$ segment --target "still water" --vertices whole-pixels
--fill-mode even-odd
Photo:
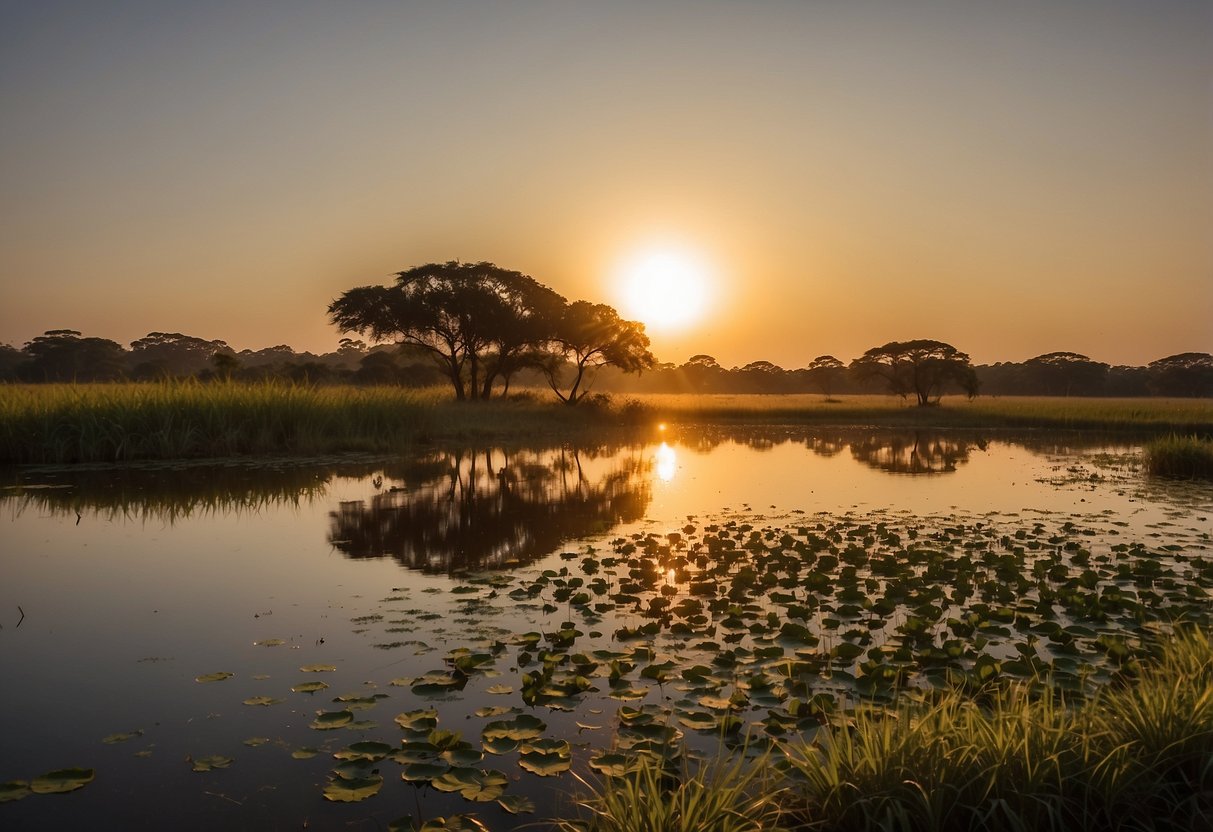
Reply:
[[[777,746],[807,731],[791,702],[888,694],[875,680],[884,672],[913,687],[969,671],[983,652],[1012,672],[1026,661],[1046,662],[1080,686],[1109,674],[1107,638],[1135,641],[1174,617],[1208,622],[1212,576],[1213,487],[1151,480],[1140,473],[1138,448],[1093,437],[768,428],[671,430],[653,441],[622,446],[434,449],[411,459],[355,458],[249,464],[10,470],[0,495],[0,783],[27,781],[59,768],[93,769],[96,779],[70,794],[34,794],[0,803],[0,828],[383,829],[396,819],[473,814],[494,830],[573,813],[578,774],[596,778],[619,758],[602,754],[679,745],[710,755],[720,740],[759,735]],[[503,782],[472,800],[436,786],[437,772],[501,772]],[[334,756],[358,741],[384,743],[396,753],[341,775]],[[537,716],[532,745],[493,741],[490,723]],[[346,777],[381,786],[362,802],[329,802],[324,789]],[[978,639],[947,667],[929,667],[929,654],[954,634]],[[1041,580],[1001,598],[1015,565]],[[423,747],[430,720],[461,737]],[[888,662],[864,665],[861,650],[886,650]],[[196,772],[198,762],[215,756],[228,767]]]

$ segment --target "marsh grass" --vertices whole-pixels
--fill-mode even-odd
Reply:
[[[889,712],[861,711],[847,727],[835,727],[825,740],[790,755],[789,772],[803,782],[800,814],[805,825],[820,830],[1040,830],[1085,829],[1187,830],[1213,827],[1213,648],[1206,634],[1190,633],[1167,643],[1157,664],[1146,668],[1139,678],[1121,687],[1110,687],[1077,706],[1068,706],[1058,693],[1031,697],[1023,686],[1006,691],[992,706],[981,707],[959,694],[945,694],[934,701],[899,705]]]
[[[958,428],[1048,428],[1052,429],[1190,433],[1207,437],[1213,436],[1213,402],[1207,399],[1122,398],[980,397],[973,400],[955,396],[945,397],[939,406],[921,408],[892,396],[847,396],[827,401],[816,395],[703,395],[651,394],[632,397],[638,404],[651,409],[657,418],[675,422],[745,423]]]
[[[782,832],[780,801],[782,794],[781,778],[772,775],[761,762],[747,764],[743,761],[690,764],[680,773],[672,773],[667,761],[645,755],[635,770],[627,774],[608,778],[579,804],[589,814],[587,819],[557,821],[557,828],[565,832]]]
[[[396,452],[431,440],[530,439],[585,430],[601,431],[627,417],[627,407],[590,406],[568,409],[528,395],[475,404],[453,402],[443,389],[409,390],[398,388],[321,387],[284,383],[201,383],[193,381],[155,384],[11,385],[0,387],[0,462],[27,463],[125,462],[138,460],[240,457],[254,455],[310,455],[343,452]]]
[[[1151,475],[1188,479],[1213,479],[1213,440],[1196,436],[1184,436],[1173,435],[1153,440],[1146,444],[1144,456],[1146,471]]]
[[[444,388],[413,390],[391,387],[310,386],[273,381],[254,384],[185,381],[147,384],[0,385],[0,462],[19,463],[119,462],[263,455],[309,455],[346,452],[397,452],[419,443],[439,441],[530,441],[547,438],[597,439],[616,429],[647,437],[658,422],[734,424],[807,424],[860,426],[1091,429],[1155,434],[1167,432],[1213,437],[1213,406],[1205,399],[946,399],[941,406],[918,409],[889,396],[852,396],[831,403],[809,395],[651,395],[611,400],[588,400],[573,409],[541,393],[525,392],[506,399],[472,403],[455,402]]]

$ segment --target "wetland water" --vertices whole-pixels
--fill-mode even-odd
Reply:
[[[814,732],[826,713],[864,698],[887,702],[897,689],[1049,674],[1056,684],[1086,690],[1133,664],[1142,641],[1177,619],[1209,624],[1213,578],[1213,487],[1148,480],[1139,471],[1139,448],[1091,437],[770,428],[701,429],[621,447],[433,450],[414,458],[8,471],[0,500],[4,546],[0,559],[0,782],[12,784],[65,768],[93,769],[95,779],[69,794],[24,794],[20,785],[3,787],[0,828],[385,829],[395,819],[473,814],[497,831],[572,812],[576,772],[593,780],[624,769],[640,754],[714,753],[719,744],[774,748]]]

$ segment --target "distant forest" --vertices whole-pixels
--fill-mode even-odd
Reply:
[[[175,333],[152,332],[127,347],[107,339],[85,336],[74,330],[51,330],[18,348],[0,343],[0,382],[75,382],[144,381],[179,379],[259,381],[273,379],[310,384],[390,385],[421,387],[446,384],[446,376],[426,351],[412,345],[383,344],[372,347],[360,340],[343,338],[335,352],[320,354],[297,352],[287,345],[237,351],[224,342]],[[1161,358],[1144,366],[1112,366],[1073,352],[1052,352],[1023,361],[974,366],[980,395],[1104,396],[1123,397],[1160,396],[1213,397],[1213,354],[1185,353]],[[613,366],[600,367],[593,382],[593,392],[634,393],[817,393],[826,396],[889,391],[885,379],[857,372],[834,356],[820,356],[802,368],[787,369],[766,361],[755,361],[739,367],[723,367],[711,355],[700,354],[679,365],[664,362],[639,375],[628,375]],[[513,382],[515,390],[522,387],[548,388],[544,374],[536,369],[521,369]]]

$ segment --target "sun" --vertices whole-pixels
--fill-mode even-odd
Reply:
[[[673,331],[687,328],[703,318],[710,298],[711,271],[704,259],[692,251],[671,246],[644,248],[621,260],[617,267],[615,277],[625,317],[640,321],[653,330]]]

